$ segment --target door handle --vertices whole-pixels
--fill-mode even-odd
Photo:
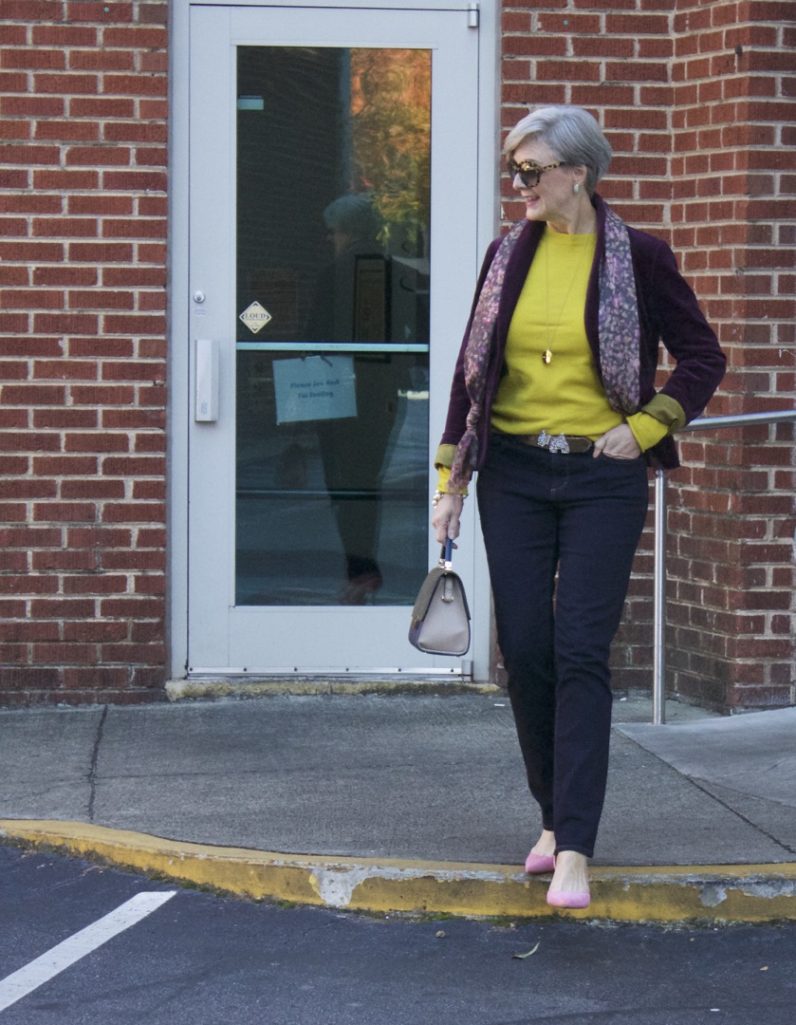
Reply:
[[[219,351],[218,344],[215,340],[207,339],[196,339],[195,348],[195,408],[194,419],[198,422],[214,422],[218,421],[219,401]]]

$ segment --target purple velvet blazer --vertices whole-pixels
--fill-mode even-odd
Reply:
[[[677,363],[660,392],[676,401],[684,412],[684,424],[699,416],[724,375],[726,360],[715,335],[702,314],[693,291],[679,273],[673,253],[664,241],[642,231],[628,228],[639,310],[640,334],[640,409],[654,397],[660,340]],[[544,228],[541,222],[528,222],[518,239],[507,266],[488,371],[483,414],[478,429],[478,467],[482,466],[487,453],[492,404],[503,372],[506,340],[511,319]],[[599,375],[600,369],[598,267],[604,247],[605,204],[597,194],[592,199],[597,215],[597,237],[595,257],[588,284],[585,311],[585,329]],[[464,380],[463,365],[464,341],[455,368],[442,445],[456,445],[464,432],[470,402]],[[673,469],[679,465],[675,443],[669,435],[645,454],[650,465]],[[470,316],[471,322],[476,302],[500,239],[494,240],[489,247],[480,274]]]

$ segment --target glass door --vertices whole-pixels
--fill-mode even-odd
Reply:
[[[191,108],[191,254],[194,421],[191,428],[189,659],[191,671],[283,672],[450,671],[452,660],[420,655],[406,641],[409,611],[429,563],[429,468],[440,427],[431,428],[430,396],[443,405],[475,272],[475,154],[477,38],[461,12],[198,7],[192,11]],[[447,196],[438,203],[432,167]],[[466,170],[456,175],[443,169],[443,160]]]

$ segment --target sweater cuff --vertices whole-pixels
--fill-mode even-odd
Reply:
[[[641,451],[645,452],[656,444],[669,433],[667,426],[644,411],[640,411],[626,417],[626,421]]]
[[[669,434],[673,433],[685,426],[687,420],[685,411],[678,401],[663,393],[658,393],[648,403],[643,406],[641,411],[653,417],[666,427]]]
[[[438,469],[443,466],[449,469],[452,467],[456,452],[456,446],[452,444],[440,444],[437,450],[434,460],[434,466]]]

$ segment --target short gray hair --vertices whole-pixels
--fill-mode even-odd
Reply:
[[[612,149],[595,118],[587,111],[580,107],[564,104],[541,107],[531,111],[521,119],[507,135],[503,149],[504,157],[510,157],[522,142],[530,138],[538,138],[552,149],[563,164],[587,167],[586,188],[591,195],[608,169],[612,155]]]

